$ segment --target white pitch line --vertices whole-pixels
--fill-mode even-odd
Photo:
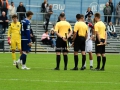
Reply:
[[[0,78],[0,81],[24,81],[29,82],[27,81],[32,82],[43,82],[56,83],[79,83],[77,84],[81,83],[85,83],[86,84],[87,83],[92,84],[90,83],[95,84],[113,84],[111,85],[116,84],[116,85],[120,84],[120,83],[112,82],[91,82],[85,81],[87,82],[83,81],[60,81],[52,80],[54,81],[50,80],[35,80],[21,79],[4,79]]]

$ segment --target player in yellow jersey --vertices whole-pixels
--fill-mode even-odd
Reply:
[[[8,43],[11,47],[12,53],[13,65],[16,65],[16,56],[15,52],[16,48],[21,52],[21,36],[20,32],[21,28],[21,24],[22,23],[18,22],[18,18],[17,15],[13,15],[12,18],[13,22],[9,25],[8,34]]]
[[[59,68],[61,57],[61,52],[63,52],[64,62],[64,70],[67,70],[68,56],[67,57],[68,52],[67,45],[67,39],[71,36],[72,32],[72,30],[71,26],[65,19],[65,14],[61,13],[60,16],[60,22],[57,22],[56,26],[55,24],[55,30],[54,30],[58,37],[57,36],[56,45],[56,68],[53,70],[57,70],[61,69]],[[70,29],[70,34],[69,32]]]
[[[100,14],[98,13],[96,13],[94,17],[95,17],[96,24],[94,26],[96,38],[95,44],[95,48],[97,59],[97,68],[96,66],[95,70],[102,70],[103,72],[104,70],[106,61],[105,50],[105,46],[107,39],[106,27],[104,23],[100,20]],[[101,69],[100,68],[101,56],[102,58],[102,65]]]

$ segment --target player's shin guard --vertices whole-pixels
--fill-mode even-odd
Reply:
[[[12,57],[13,61],[16,60],[16,53],[12,53]]]
[[[101,56],[97,56],[97,69],[101,69],[100,68]]]
[[[60,55],[56,55],[56,64],[57,64],[56,68],[59,68],[60,62]]]
[[[106,61],[106,57],[102,57],[102,62],[103,66],[102,64],[102,69],[104,69]]]
[[[26,59],[27,55],[26,54],[22,54],[20,58],[21,61],[22,59],[22,64],[25,65],[26,63]]]
[[[86,59],[86,55],[82,55],[82,67],[84,67]]]
[[[75,68],[78,68],[78,55],[74,55],[74,58]]]
[[[67,68],[68,58],[68,56],[66,55],[64,55],[64,68]]]

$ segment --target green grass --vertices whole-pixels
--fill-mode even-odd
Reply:
[[[88,54],[87,57],[87,69],[83,71],[77,70],[79,71],[71,71],[70,69],[74,67],[74,65],[73,54],[69,54],[69,57],[68,70],[66,71],[63,70],[63,57],[61,57],[62,61],[61,59],[60,71],[56,71],[52,70],[56,66],[55,59],[55,54],[32,54],[32,53],[28,55],[27,64],[27,66],[31,68],[31,70],[26,70],[16,69],[12,64],[11,54],[9,53],[6,54],[0,53],[0,90],[120,90],[120,55],[118,54],[107,54],[107,58],[106,69],[105,71],[93,71],[89,70],[89,65]],[[79,69],[81,66],[81,57],[79,54]],[[96,58],[94,54],[94,67],[96,67]]]

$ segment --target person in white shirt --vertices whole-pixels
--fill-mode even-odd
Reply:
[[[11,2],[11,4],[9,8],[9,16],[10,22],[12,19],[12,15],[16,14],[16,9],[14,5],[14,2]]]
[[[115,37],[117,37],[117,35],[115,27],[112,23],[111,21],[107,27],[107,31],[108,35]]]

